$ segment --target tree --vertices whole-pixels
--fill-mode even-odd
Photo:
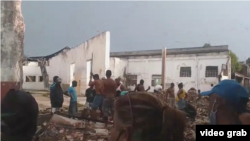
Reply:
[[[249,57],[246,61],[246,64],[250,66],[250,59]]]
[[[210,43],[206,43],[202,46],[205,47],[211,47]]]
[[[238,58],[235,53],[234,54],[231,50],[230,52],[231,62],[231,72],[234,73],[232,72],[237,72],[241,71],[242,66],[241,65],[238,60]]]

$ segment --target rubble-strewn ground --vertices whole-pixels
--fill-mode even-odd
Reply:
[[[56,115],[51,118],[50,111],[50,104],[43,104],[46,103],[45,101],[49,103],[48,99],[46,100],[39,96],[35,96],[36,100],[38,101],[41,114],[38,123],[39,125],[38,130],[47,126],[47,130],[40,135],[39,141],[56,141],[54,140],[63,141],[105,141],[109,134],[109,131],[112,127],[112,125],[108,125],[106,129],[103,123],[87,121],[88,120],[82,120],[72,119]],[[197,115],[195,121],[187,119],[187,127],[185,133],[185,141],[195,141],[195,135],[196,137],[195,130],[196,132],[195,126],[196,124],[200,125],[209,124],[208,117],[208,113],[207,109],[208,105],[208,97],[202,97],[198,101],[198,95],[196,90],[190,90],[188,94],[187,102],[194,106],[197,111]],[[83,110],[83,105],[85,104],[85,100],[83,97],[79,109],[79,115],[81,115]],[[158,97],[163,100],[164,99],[168,104],[168,101],[165,96],[164,92],[161,94],[157,94],[157,98]],[[66,103],[63,109],[62,107],[61,113],[67,113],[67,106]],[[48,119],[51,119],[48,124],[44,121],[48,121]],[[248,108],[250,108],[250,101],[248,104]]]
[[[195,125],[204,125],[209,124],[208,117],[208,110],[207,112],[208,104],[208,97],[202,96],[199,100],[198,98],[198,94],[196,90],[194,88],[193,90],[189,90],[188,93],[187,102],[189,103],[196,108],[197,112],[197,115],[195,121],[188,119],[187,122],[187,127],[185,133],[185,141],[195,141],[196,133],[195,134],[196,130]],[[163,93],[158,95],[159,98],[160,96],[160,99],[166,99],[164,92]],[[248,102],[248,109],[250,109],[250,102]],[[168,100],[164,100],[167,102],[168,104]]]

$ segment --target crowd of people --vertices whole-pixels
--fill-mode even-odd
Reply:
[[[108,141],[121,141],[125,140],[129,141],[133,140],[138,141],[167,141],[183,141],[186,121],[186,116],[182,111],[177,109],[185,105],[183,101],[187,96],[182,83],[178,84],[179,89],[176,96],[174,90],[174,82],[167,90],[167,95],[170,101],[168,106],[163,100],[158,98],[154,95],[146,92],[151,88],[145,89],[143,80],[135,87],[134,91],[127,91],[118,77],[116,80],[111,79],[112,73],[110,70],[106,70],[106,79],[100,79],[98,74],[92,74],[89,83],[90,88],[86,91],[87,96],[87,100],[91,109],[91,116],[96,118],[96,110],[99,109],[102,113],[103,120],[107,121],[109,117],[113,117],[114,126]],[[31,141],[36,131],[39,111],[37,102],[32,95],[24,91],[11,89],[1,101],[1,139],[8,141]],[[245,88],[235,81],[231,80],[223,80],[212,88],[211,91],[205,92],[200,92],[200,96],[209,96],[209,107],[208,105],[210,124],[214,125],[237,124],[243,124],[250,125],[250,114],[247,108],[247,103],[249,100],[249,95]],[[50,94],[52,113],[57,112],[63,103],[63,94],[70,96],[69,114],[77,114],[77,96],[75,88],[77,86],[77,82],[73,80],[71,87],[64,93],[60,85],[62,80],[57,75],[53,79],[53,83],[50,88]],[[161,87],[157,87],[154,92],[156,93],[160,92]]]

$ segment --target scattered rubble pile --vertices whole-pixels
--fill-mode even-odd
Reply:
[[[71,119],[66,117],[54,114],[53,117],[50,113],[50,108],[40,111],[38,122],[38,130],[37,135],[34,139],[34,141],[53,141],[57,140],[64,141],[68,140],[73,141],[85,141],[89,140],[94,141],[105,141],[109,134],[109,130],[113,127],[110,124],[106,129],[104,124],[98,122],[94,123],[90,121],[84,120]],[[195,125],[205,125],[209,123],[208,118],[208,113],[207,109],[208,105],[208,97],[202,97],[198,100],[198,95],[196,90],[188,90],[188,96],[186,101],[196,108],[197,114],[195,121],[188,119],[187,122],[187,127],[185,133],[185,141],[196,141],[195,136],[196,136],[195,132],[196,130]],[[83,110],[79,110],[79,115],[86,117],[90,114],[88,109]],[[155,94],[158,98],[163,100],[169,103],[166,99],[166,95],[164,91],[160,94]],[[61,109],[59,113],[67,113],[67,109]],[[248,106],[250,110],[250,103],[249,101]]]
[[[105,141],[109,134],[109,130],[111,129],[112,125],[113,124],[109,124],[107,128],[106,128],[104,123],[99,122],[95,122],[95,123],[89,120],[85,120],[73,118],[69,118],[65,116],[59,115],[61,114],[65,114],[67,113],[67,109],[62,109],[61,108],[60,113],[51,115],[50,112],[50,108],[43,110],[40,111],[40,114],[38,120],[38,130],[36,136],[35,136],[33,141],[56,141],[54,140],[63,141],[94,141]],[[78,116],[84,114],[79,112],[85,111],[86,110],[79,110]]]
[[[202,98],[198,100],[198,95],[196,90],[194,89],[190,89],[188,92],[188,96],[186,100],[189,103],[194,107],[197,109],[197,115],[195,121],[192,120],[187,118],[187,127],[185,133],[185,141],[193,141],[197,140],[194,138],[196,137],[195,130],[196,132],[195,126],[196,124],[200,125],[204,125],[209,123],[208,120],[208,114],[207,110],[208,104],[208,97],[200,97]],[[166,92],[164,91],[160,94],[155,95],[160,99],[165,99],[163,100],[167,102],[165,103],[170,103],[168,102],[170,101],[166,100]]]
[[[195,125],[205,125],[209,123],[208,118],[208,113],[207,108],[209,103],[208,102],[208,97],[200,97],[202,98],[198,99],[198,94],[196,90],[194,89],[190,89],[188,92],[188,96],[186,100],[186,101],[194,107],[196,108],[197,112],[196,118],[195,121],[189,120],[188,118],[187,124],[187,128],[185,132],[185,137],[186,141],[195,141],[196,133],[195,135],[196,130]]]
[[[94,123],[90,121],[73,119],[54,114],[47,125],[47,127],[46,131],[42,133],[39,139],[39,141],[56,141],[54,140],[66,141],[70,140],[75,141],[86,141],[90,140],[97,141],[106,139],[108,137],[109,133],[108,129],[105,128],[105,124],[103,123]]]

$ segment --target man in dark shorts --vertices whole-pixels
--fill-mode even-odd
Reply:
[[[96,95],[95,96],[92,104],[91,107],[92,110],[91,115],[92,118],[96,118],[96,111],[99,107],[100,110],[102,110],[102,106],[104,97],[103,92],[103,81],[99,79],[99,75],[97,74],[93,75],[91,72],[91,77],[90,79],[89,86],[92,87],[94,86],[95,87],[95,91]],[[95,81],[91,81],[92,75],[94,80]]]
[[[4,141],[32,141],[33,136],[36,132],[37,126],[37,121],[39,112],[38,105],[35,99],[30,93],[23,91],[11,89],[5,96],[2,100],[1,103],[1,140]]]
[[[103,102],[103,108],[104,116],[104,120],[107,121],[108,119],[108,117],[111,110],[111,115],[113,118],[113,108],[114,100],[116,93],[117,84],[116,83],[113,79],[111,79],[112,72],[109,69],[108,71],[107,69],[106,74],[107,79],[103,81],[104,83],[104,92],[105,98]]]

